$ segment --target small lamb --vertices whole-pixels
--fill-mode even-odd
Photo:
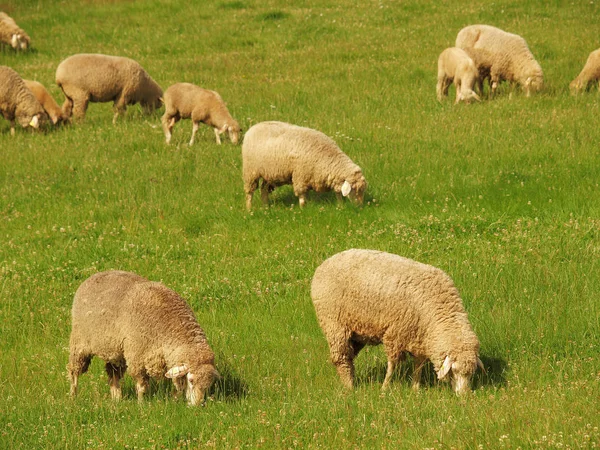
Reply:
[[[194,317],[194,313],[183,298],[160,283],[150,281],[131,272],[117,271],[107,271],[93,275],[82,283],[75,294],[72,310],[72,330],[70,340],[70,354],[67,369],[71,385],[71,397],[77,396],[78,376],[86,372],[94,355],[105,360],[112,398],[117,401],[122,397],[120,380],[127,369],[135,380],[138,401],[142,401],[149,384],[149,378],[171,378],[178,394],[184,391],[189,405],[196,405],[203,402],[205,393],[219,376],[214,366],[214,355],[208,344],[205,334]]]
[[[42,84],[36,81],[28,80],[24,80],[26,87],[32,92],[47,114],[54,125],[55,125],[69,121],[64,115],[61,109],[54,99]]]
[[[0,112],[6,120],[10,121],[11,125],[10,131],[11,135],[15,135],[15,120],[24,128],[30,126],[37,129],[47,120],[47,116],[42,106],[36,99],[34,95],[26,86],[23,80],[16,71],[6,66],[0,66]]]
[[[30,38],[26,32],[19,27],[13,19],[4,12],[0,12],[0,43],[9,45],[16,50],[27,50],[30,45]]]
[[[478,59],[469,51],[473,49],[484,49],[492,59],[488,62],[491,81],[491,89],[493,94],[502,80],[506,80],[512,83],[518,83],[526,91],[526,96],[530,96],[531,92],[538,91],[543,88],[543,73],[539,64],[535,59],[526,42],[522,37],[488,25],[473,25],[463,28],[457,35],[455,46],[468,52],[477,65]]]
[[[293,184],[294,193],[299,199],[300,208],[305,205],[307,192],[311,189],[320,192],[331,190],[335,191],[339,202],[348,195],[359,204],[363,203],[364,194],[367,184],[361,169],[340,149],[332,139],[319,131],[282,122],[271,121],[256,124],[249,129],[245,136],[242,149],[244,189],[246,194],[246,208],[251,211],[253,193],[258,187],[258,183],[262,178],[261,193],[263,204],[268,205],[268,195],[275,187],[287,184]]]
[[[62,108],[65,115],[69,118],[74,114],[78,118],[84,118],[89,102],[107,102],[114,101],[114,110],[113,125],[119,115],[125,113],[127,105],[140,103],[145,113],[150,113],[162,105],[161,99],[163,92],[159,85],[152,79],[140,64],[129,58],[99,54],[76,54],[67,58],[60,63],[56,71],[56,83],[62,90],[66,98]]]
[[[575,92],[578,92],[584,90],[589,90],[593,83],[597,83],[600,90],[600,48],[590,53],[585,65],[581,72],[570,84],[570,89]]]
[[[456,96],[455,105],[461,100],[467,102],[473,99],[480,101],[479,97],[474,91],[475,84],[478,80],[478,70],[473,61],[465,51],[456,47],[452,47],[444,50],[440,55],[438,59],[438,77],[436,89],[438,101],[442,102],[442,99],[448,95],[448,88],[453,81],[456,87]]]
[[[171,139],[171,133],[175,123],[181,119],[191,118],[193,126],[191,139],[188,145],[192,146],[201,121],[214,129],[217,144],[221,144],[220,135],[226,130],[231,141],[234,145],[238,143],[240,135],[240,128],[238,124],[231,116],[223,100],[217,92],[204,89],[191,83],[178,83],[169,87],[164,94],[165,112],[161,119],[162,126],[168,145]]]
[[[353,385],[354,375],[353,360],[365,345],[383,344],[388,362],[383,388],[388,388],[395,366],[403,360],[407,352],[414,356],[413,388],[418,389],[420,385],[421,370],[427,358],[431,361],[440,380],[450,379],[456,393],[461,394],[470,391],[470,381],[477,367],[483,367],[479,355],[479,342],[471,327],[458,292],[449,276],[437,268],[392,254],[373,250],[351,249],[330,257],[317,268],[312,281],[311,294],[318,321],[329,344],[331,357],[343,384],[350,389]]]

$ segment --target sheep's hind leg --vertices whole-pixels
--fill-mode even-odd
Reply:
[[[78,377],[87,371],[91,361],[92,355],[85,353],[75,351],[71,351],[67,368],[68,377],[71,383],[70,390],[70,395],[73,399],[77,395],[78,387]]]
[[[246,195],[246,207],[248,211],[251,211],[252,207],[252,199],[254,191],[258,188],[258,179],[253,179],[255,180],[247,181],[245,180],[244,184],[244,188]]]
[[[161,118],[161,123],[163,131],[165,135],[165,139],[167,144],[171,144],[170,143],[172,136],[172,130],[176,121],[176,117],[174,116],[170,116],[166,111],[165,113]]]
[[[353,360],[355,353],[349,334],[341,328],[336,330],[331,330],[327,336],[328,343],[330,348],[331,360],[334,365],[342,383],[346,387],[352,389],[354,382],[354,367]]]
[[[106,363],[105,368],[109,379],[109,383],[111,394],[111,398],[114,400],[121,400],[122,396],[120,381],[126,371],[126,367],[123,365],[117,365],[110,363]]]
[[[78,119],[83,119],[85,116],[89,102],[90,101],[86,98],[82,100],[73,101],[73,115]]]

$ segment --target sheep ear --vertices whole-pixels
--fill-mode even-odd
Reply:
[[[11,40],[11,44],[13,48],[16,48],[17,46],[18,40],[19,38],[18,34],[13,34]]]
[[[30,123],[28,124],[34,128],[38,128],[39,124],[39,119],[37,115],[34,115]]]
[[[527,87],[531,85],[532,79],[533,78],[529,77],[526,79],[525,86]]]
[[[342,195],[345,197],[349,195],[351,191],[352,188],[350,184],[347,180],[345,180],[342,186],[341,191]]]
[[[438,372],[438,379],[442,380],[441,379],[445,378],[448,374],[452,366],[452,362],[448,355],[446,357],[441,367]]]
[[[180,366],[176,366],[170,369],[165,375],[165,377],[172,379],[177,378],[184,376],[188,373],[188,368],[185,364]]]

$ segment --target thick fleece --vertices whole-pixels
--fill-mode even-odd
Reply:
[[[469,25],[458,32],[455,45],[467,51],[478,65],[478,58],[468,50],[475,49],[482,49],[489,52],[490,62],[488,60],[492,93],[496,90],[499,83],[503,80],[518,84],[525,90],[527,97],[532,92],[540,90],[543,86],[543,71],[531,52],[525,40],[520,36],[502,30],[491,25]]]
[[[257,124],[251,127],[245,135],[242,148],[244,189],[246,194],[246,208],[251,210],[253,193],[258,187],[258,183],[262,178],[261,195],[264,204],[268,205],[268,195],[275,187],[287,184],[293,184],[294,193],[299,199],[300,207],[305,205],[307,192],[311,189],[318,192],[334,190],[339,200],[348,195],[358,203],[362,204],[367,183],[360,167],[353,162],[336,144],[331,138],[318,131],[281,122],[270,121]]]
[[[181,119],[191,118],[193,126],[191,139],[189,145],[193,144],[200,123],[204,123],[214,129],[217,144],[221,144],[220,134],[227,132],[232,143],[237,145],[240,135],[240,128],[238,122],[233,119],[228,110],[225,103],[217,92],[205,89],[190,83],[178,83],[169,87],[164,94],[165,112],[161,121],[167,144],[171,141],[173,125]]]
[[[79,376],[86,372],[93,356],[101,357],[105,362],[113,399],[121,399],[120,380],[127,369],[135,380],[138,400],[142,401],[150,378],[172,378],[178,392],[185,391],[188,402],[193,405],[202,401],[206,391],[218,376],[214,363],[214,355],[209,346],[204,332],[196,320],[190,307],[178,294],[159,283],[150,281],[133,273],[121,271],[109,271],[95,274],[82,283],[75,295],[72,310],[72,330],[70,340],[70,355],[67,367],[72,396],[76,396]]]
[[[473,99],[479,101],[479,97],[474,91],[474,86],[478,80],[479,72],[473,61],[465,51],[456,47],[452,47],[444,50],[440,55],[438,59],[438,76],[436,90],[438,101],[442,102],[442,99],[448,95],[448,88],[453,81],[456,88],[456,98],[455,103],[462,101],[468,102]]]
[[[65,115],[70,118],[73,114],[78,118],[84,118],[89,102],[114,102],[114,113],[113,123],[115,123],[119,115],[125,113],[127,105],[141,104],[145,112],[149,113],[161,106],[162,89],[150,76],[139,63],[129,58],[99,54],[77,54],[67,58],[58,65],[56,72],[56,82],[63,92],[66,98],[62,108]]]
[[[600,49],[597,49],[589,54],[588,58],[584,67],[580,73],[570,84],[570,88],[574,91],[583,91],[588,90],[595,82],[600,90]]]
[[[427,359],[432,362],[439,379],[450,378],[456,393],[469,391],[470,380],[478,365],[479,342],[471,327],[458,292],[449,276],[437,268],[392,254],[373,250],[351,249],[330,257],[317,268],[312,281],[311,294],[319,323],[329,344],[332,360],[344,385],[352,388],[354,376],[353,360],[365,345],[383,344],[388,360],[388,367],[383,387],[387,387],[396,366],[408,352],[415,357],[414,387],[419,387],[421,368]]]
[[[0,66],[0,112],[6,120],[10,121],[11,125],[10,131],[13,135],[15,132],[15,122],[17,122],[24,128],[30,126],[37,129],[47,118],[46,113],[31,91],[27,88],[23,80],[16,71],[6,66]]]
[[[30,38],[26,32],[18,26],[14,20],[4,12],[0,12],[0,43],[9,45],[16,50],[27,50],[30,46]]]

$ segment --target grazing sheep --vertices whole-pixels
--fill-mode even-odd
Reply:
[[[526,42],[522,37],[488,25],[472,25],[464,28],[458,33],[455,45],[468,52],[472,49],[482,49],[489,52],[491,59],[489,68],[492,94],[496,90],[500,81],[504,80],[520,84],[528,97],[532,91],[539,91],[543,85],[543,73],[539,64],[535,59]],[[470,54],[477,64],[477,58]]]
[[[215,133],[217,144],[221,144],[220,134],[227,131],[232,144],[238,144],[241,129],[238,124],[231,116],[220,95],[216,92],[204,89],[189,83],[178,83],[169,87],[164,94],[165,112],[161,119],[163,131],[168,145],[171,139],[171,132],[175,123],[181,119],[191,118],[193,124],[192,135],[189,143],[190,147],[194,143],[195,135],[201,122],[213,127]]]
[[[117,117],[125,112],[127,105],[132,105],[139,102],[146,113],[150,113],[161,106],[162,89],[148,74],[139,63],[129,58],[97,54],[77,54],[69,57],[60,63],[56,71],[56,82],[63,92],[66,98],[62,108],[65,115],[70,118],[73,113],[78,118],[84,118],[89,102],[107,102],[114,101],[114,113],[113,123],[116,123]]]
[[[383,387],[387,389],[396,364],[404,359],[406,351],[414,356],[413,388],[419,388],[421,368],[427,359],[431,361],[439,379],[451,379],[454,390],[459,394],[470,390],[470,380],[478,366],[483,367],[479,357],[479,342],[471,327],[458,292],[449,276],[437,268],[392,254],[373,250],[350,249],[330,257],[317,268],[312,281],[311,294],[319,323],[329,344],[332,359],[343,384],[349,388],[353,387],[354,371],[353,360],[365,345],[383,344],[389,361]]]
[[[68,120],[64,115],[61,109],[54,99],[42,84],[36,81],[28,80],[24,80],[26,87],[32,92],[47,114],[54,125],[62,123]]]
[[[13,19],[4,12],[0,12],[0,42],[10,46],[16,50],[27,50],[30,45],[30,38],[25,31],[20,28]]]
[[[72,330],[70,340],[70,354],[67,368],[73,398],[77,393],[78,377],[86,372],[94,355],[105,360],[112,398],[118,401],[121,397],[120,380],[127,369],[136,382],[138,401],[142,401],[149,384],[149,378],[172,378],[178,394],[184,391],[189,404],[195,405],[203,401],[205,393],[219,375],[214,366],[214,355],[208,344],[205,334],[194,317],[194,313],[182,297],[160,283],[150,281],[133,273],[121,271],[108,271],[95,274],[83,282],[75,294],[72,310]]]
[[[275,187],[291,183],[302,208],[305,204],[307,191],[312,189],[318,192],[330,190],[335,191],[339,202],[344,197],[349,195],[358,203],[362,205],[366,183],[361,169],[344,153],[339,148],[331,138],[318,131],[281,122],[272,121],[255,124],[246,133],[242,147],[244,190],[246,194],[246,208],[251,210],[253,193],[258,187],[258,182],[262,178],[261,195],[263,204],[268,205],[268,195]]]
[[[570,88],[575,92],[583,90],[587,90],[591,87],[592,83],[598,83],[598,87],[600,90],[600,48],[590,53],[585,65],[581,72],[570,84]]]
[[[455,47],[444,49],[438,59],[438,79],[436,89],[438,99],[441,103],[443,97],[448,96],[448,88],[453,81],[456,87],[456,99],[455,104],[462,100],[468,102],[472,99],[480,101],[479,97],[474,91],[474,86],[478,79],[478,70],[473,61],[465,51]]]
[[[42,106],[36,99],[34,95],[26,86],[23,80],[16,71],[6,66],[0,66],[0,112],[6,120],[10,121],[11,125],[10,131],[11,135],[15,135],[15,120],[24,128],[28,126],[35,128],[39,128],[47,118]]]

